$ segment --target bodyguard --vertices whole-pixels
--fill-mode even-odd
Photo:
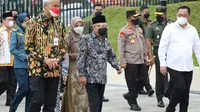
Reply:
[[[167,74],[166,76],[163,76],[160,72],[160,65],[158,57],[158,48],[161,36],[164,29],[166,25],[172,23],[172,20],[168,19],[167,16],[166,7],[162,6],[160,6],[156,8],[156,12],[155,12],[157,20],[151,23],[148,27],[145,35],[146,39],[147,48],[148,50],[148,54],[151,60],[151,61],[155,61],[153,60],[154,58],[152,52],[152,41],[153,43],[154,55],[157,57],[155,57],[156,75],[156,95],[158,104],[156,105],[159,107],[163,107],[165,106],[163,102],[164,91],[166,86],[167,86],[168,80]]]
[[[145,41],[142,30],[139,26],[138,28],[139,19],[139,15],[141,15],[135,10],[131,10],[126,12],[126,15],[128,23],[126,26],[121,29],[118,38],[118,47],[119,51],[120,63],[121,67],[125,69],[125,77],[129,92],[126,94],[124,94],[124,97],[128,102],[131,107],[130,109],[133,110],[137,111],[141,111],[141,109],[138,105],[137,100],[138,94],[137,89],[138,87],[137,82],[139,82],[143,87],[146,81],[148,72],[147,71],[147,67],[145,64],[148,60],[147,52],[145,44]]]

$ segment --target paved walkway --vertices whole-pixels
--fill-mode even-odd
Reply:
[[[108,67],[108,83],[106,87],[105,96],[110,99],[110,102],[106,103],[104,103],[102,112],[131,112],[127,103],[127,102],[123,99],[122,94],[128,91],[127,90],[126,84],[124,78],[124,74],[122,73],[121,75],[117,75],[115,70],[110,67],[110,64]],[[200,89],[199,84],[200,86],[200,81],[199,69],[197,68],[195,68],[194,72],[193,81],[191,89],[192,90],[192,94],[190,94],[190,102],[189,111],[187,112],[200,112]],[[159,108],[158,109],[155,95],[154,95],[151,97],[146,96],[144,95],[140,95],[138,99],[138,102],[142,109],[142,111],[140,112],[164,112],[165,110],[165,108]],[[0,112],[8,112],[9,108],[4,106],[5,102],[5,98],[6,98],[5,94],[1,96],[0,97]],[[153,68],[150,77],[152,86],[155,87],[155,79],[154,70]],[[20,106],[17,112],[24,112],[24,100],[20,105]],[[164,99],[165,105],[169,104],[167,99]],[[194,92],[196,93],[198,94],[194,94]]]

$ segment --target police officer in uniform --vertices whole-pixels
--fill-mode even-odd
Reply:
[[[143,6],[140,8],[141,18],[140,16],[140,21],[138,26],[143,30],[143,34],[145,35],[146,30],[148,26],[151,22],[152,21],[148,18],[150,17],[149,11],[149,7],[145,6]],[[142,84],[138,84],[138,94],[148,94],[148,96],[152,96],[154,93],[154,89],[153,91],[151,84],[150,86],[150,81],[148,76],[146,82],[144,86],[146,90],[146,91],[142,88],[144,87],[140,85]],[[146,67],[149,69],[149,66]]]
[[[148,51],[148,55],[151,60],[149,61],[153,62],[154,60],[152,52],[152,41],[153,43],[153,52],[156,57],[155,58],[156,76],[156,95],[158,103],[157,106],[160,107],[165,107],[164,102],[163,104],[163,99],[165,88],[166,87],[168,82],[168,78],[166,74],[166,76],[163,76],[160,72],[160,65],[158,57],[158,48],[161,36],[164,29],[166,25],[172,23],[173,21],[167,18],[166,6],[158,6],[156,9],[155,16],[156,14],[156,21],[152,22],[148,27],[145,35],[146,39],[146,42]]]
[[[135,10],[131,10],[126,12],[126,16],[128,21],[128,24],[120,30],[120,32],[118,36],[118,46],[120,59],[120,63],[121,67],[125,69],[125,77],[127,85],[129,92],[123,95],[126,100],[127,100],[131,110],[140,111],[141,111],[141,109],[138,104],[137,101],[138,93],[137,86],[137,82],[138,82],[143,85],[147,78],[147,68],[146,64],[149,64],[149,62],[145,43],[145,39],[143,35],[142,29],[139,26],[138,28],[139,18],[140,14]]]

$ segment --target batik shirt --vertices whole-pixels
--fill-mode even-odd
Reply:
[[[66,53],[67,49],[67,43],[65,43],[64,39],[66,32],[64,25],[62,24],[58,18],[46,19],[46,18],[43,13],[38,16],[38,17],[30,19],[30,20],[26,27],[25,38],[25,49],[30,55],[28,66],[29,66],[29,76],[33,76],[52,77],[58,77],[60,74],[60,68],[59,66],[54,69],[52,69],[50,70],[46,64],[44,62],[45,58],[56,58],[61,60],[59,61],[63,61],[65,53]]]
[[[110,44],[106,38],[101,40],[99,40],[96,36],[94,32],[93,33],[86,35],[82,37],[80,42],[79,43],[78,51],[77,62],[78,71],[80,76],[84,75],[87,79],[87,83],[91,83],[106,84],[107,80],[107,62],[108,62],[116,69],[120,68],[119,67],[118,63],[116,60],[116,56]]]

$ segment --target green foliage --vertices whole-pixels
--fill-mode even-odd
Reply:
[[[123,28],[127,23],[126,16],[126,12],[127,10],[138,9],[139,11],[139,8],[129,7],[109,7],[104,10],[104,15],[106,16],[107,22],[109,26],[108,32],[108,36],[109,40],[117,55],[117,60],[118,58],[118,53],[117,40],[118,34],[121,28]],[[175,21],[176,20],[176,16],[177,10],[179,6],[186,5],[190,7],[191,8],[191,12],[190,23],[191,24],[197,28],[199,35],[200,33],[200,24],[199,20],[200,16],[200,10],[199,12],[200,6],[200,2],[183,2],[181,3],[171,4],[167,6],[168,16],[170,18]],[[151,6],[150,9],[150,14],[151,14],[150,18],[151,20],[155,20],[155,16],[154,14],[156,7],[157,6]],[[195,58],[194,59],[194,65],[197,65],[197,62]]]

